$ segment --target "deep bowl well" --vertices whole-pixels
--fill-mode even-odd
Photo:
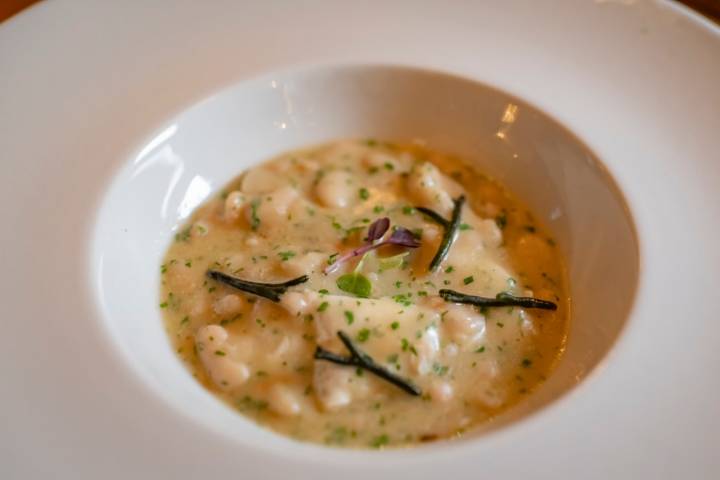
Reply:
[[[500,91],[469,80],[432,71],[390,66],[333,66],[291,71],[247,81],[221,92],[172,119],[137,150],[115,177],[98,212],[92,248],[92,277],[105,326],[138,374],[161,396],[194,419],[249,444],[278,448],[290,441],[260,427],[224,406],[192,378],[170,347],[158,307],[159,267],[168,242],[193,209],[243,170],[282,152],[339,138],[368,137],[400,141],[421,140],[434,149],[463,156],[516,192],[553,233],[567,261],[571,298],[571,323],[567,349],[552,376],[532,396],[477,432],[514,422],[556,399],[586,377],[608,353],[628,320],[638,282],[639,252],[630,213],[608,172],[585,146],[566,129],[530,105]]]

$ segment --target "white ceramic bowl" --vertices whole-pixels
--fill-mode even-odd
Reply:
[[[538,393],[485,427],[495,427],[516,419],[555,398],[581,380],[611,347],[627,318],[635,294],[639,262],[637,244],[628,211],[612,180],[590,151],[565,129],[532,107],[504,93],[461,78],[419,69],[382,66],[328,66],[265,76],[228,89],[173,119],[127,160],[102,203],[94,236],[92,278],[105,322],[127,358],[151,388],[187,414],[247,444],[269,447],[280,442],[209,395],[180,364],[166,337],[158,305],[159,265],[171,238],[194,208],[244,169],[287,150],[339,138],[366,137],[423,142],[436,149],[460,154],[508,185],[535,208],[542,222],[550,226],[567,256],[572,297],[572,324],[566,352],[558,369]]]
[[[343,3],[323,1],[201,3],[159,0],[155,2],[45,2],[0,27],[0,213],[5,225],[0,241],[0,291],[2,296],[0,474],[3,478],[207,478],[241,475],[246,478],[437,478],[441,476],[523,478],[715,478],[720,470],[719,443],[720,331],[713,302],[719,265],[720,163],[716,161],[720,123],[720,36],[718,29],[666,1],[524,1]],[[550,222],[571,262],[576,311],[568,357],[534,402],[515,410],[504,427],[464,441],[399,452],[348,452],[300,444],[261,429],[223,408],[190,380],[170,353],[155,312],[158,258],[179,218],[233,173],[276,152],[334,137],[364,135],[393,138],[424,137],[438,148],[464,154],[510,184]],[[515,122],[501,121],[509,103],[518,106]],[[429,111],[447,123],[442,131]]]

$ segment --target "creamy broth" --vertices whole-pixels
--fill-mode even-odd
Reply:
[[[554,242],[525,206],[508,191],[461,160],[416,146],[367,141],[343,141],[285,154],[245,172],[195,212],[169,248],[161,268],[161,307],[174,348],[199,382],[238,411],[275,430],[298,439],[339,446],[378,447],[407,445],[460,435],[522,400],[545,379],[563,350],[568,324],[569,306],[562,261]],[[502,292],[554,302],[558,310],[502,306],[481,307],[452,303],[438,295],[441,288],[491,298]],[[342,332],[377,364],[416,389],[416,396],[366,369],[314,358],[317,349],[347,358],[351,355],[337,333]],[[420,246],[384,245],[342,261],[352,250],[367,244],[368,228],[387,216],[392,227],[382,237],[385,241],[399,228],[408,230]],[[251,282],[280,283],[308,274],[308,280],[279,293],[276,301],[234,288],[207,274],[212,270]],[[461,194],[468,200],[460,210],[459,226],[446,258],[434,271],[428,270],[447,228],[415,207],[430,208],[448,221]]]

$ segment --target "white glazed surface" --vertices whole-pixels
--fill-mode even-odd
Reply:
[[[0,249],[5,273],[0,281],[4,309],[0,356],[3,385],[0,448],[2,478],[191,478],[241,475],[245,478],[367,478],[371,476],[434,478],[443,475],[518,478],[713,478],[720,470],[715,448],[720,438],[719,392],[720,331],[711,301],[720,254],[717,249],[720,167],[716,159],[720,126],[720,36],[716,29],[661,2],[583,2],[559,0],[540,8],[536,2],[406,3],[343,6],[335,2],[257,4],[219,3],[212,8],[193,2],[115,3],[86,2],[41,4],[0,27],[0,178],[4,179],[0,205],[5,223]],[[534,104],[566,125],[603,160],[625,194],[636,223],[641,253],[640,287],[630,323],[602,365],[576,389],[536,415],[470,442],[385,454],[330,451],[253,431],[263,448],[251,447],[182,413],[146,385],[100,321],[90,277],[91,230],[101,199],[116,171],[168,120],[199,100],[241,80],[301,65],[335,63],[407,64],[453,72],[500,88]]]
[[[508,186],[532,207],[540,222],[549,227],[567,260],[572,297],[572,322],[567,349],[557,371],[537,394],[484,427],[497,427],[532,411],[571,388],[599,362],[622,330],[636,292],[638,263],[637,243],[622,197],[589,151],[569,132],[528,105],[501,92],[455,77],[412,68],[359,65],[322,67],[278,73],[238,83],[171,120],[131,158],[115,178],[100,208],[93,240],[91,275],[103,315],[112,335],[137,370],[157,392],[199,420],[245,442],[254,443],[255,430],[217,402],[209,401],[191,376],[184,373],[164,336],[158,303],[159,265],[168,243],[192,210],[244,169],[284,151],[337,138],[386,138],[407,142],[420,139],[429,146],[459,154]]]

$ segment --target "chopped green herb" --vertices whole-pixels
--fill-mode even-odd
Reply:
[[[161,270],[161,274],[165,274],[167,271],[167,266],[164,264],[162,264],[160,270]]]
[[[257,198],[252,200],[250,204],[251,210],[251,218],[250,223],[252,231],[256,231],[260,225],[261,221],[258,215],[258,208],[261,202],[261,199]]]
[[[317,309],[318,312],[322,312],[326,310],[329,305],[329,303],[325,301],[326,302],[322,302]]]
[[[388,435],[384,434],[379,436],[378,436],[373,439],[370,445],[374,448],[380,448],[388,444],[390,440],[389,439]]]
[[[328,257],[327,264],[329,265],[333,265],[331,264],[335,263],[336,259],[339,254],[338,253],[334,253]]]
[[[362,328],[364,329],[359,330],[357,334],[357,339],[359,342],[363,342],[367,341],[370,335],[370,330],[366,328]]]
[[[392,297],[395,302],[399,303],[405,306],[410,306],[412,303],[410,299],[410,294],[399,294]]]
[[[245,396],[237,402],[238,408],[243,411],[249,411],[247,410],[258,411],[265,410],[268,406],[268,402],[263,400],[256,400],[249,396]]]
[[[397,330],[399,327],[399,322],[395,321],[390,324],[392,330]]]
[[[454,271],[454,267],[453,266],[449,266],[445,269],[445,273],[450,273]]]
[[[378,214],[384,211],[384,207],[381,205],[377,205],[373,208],[373,212]]]
[[[214,353],[216,354],[214,355],[221,356],[225,356],[226,354],[225,352],[220,350],[216,350]]]
[[[472,276],[468,276],[463,279],[463,283],[466,285],[470,284],[470,283],[474,282],[474,277]]]
[[[354,322],[354,316],[353,312],[347,310],[343,312],[346,319],[347,324],[350,325]]]
[[[175,241],[178,242],[188,242],[190,238],[191,234],[191,227],[187,227],[180,232],[175,235]]]
[[[439,364],[440,363],[433,363],[432,368],[433,372],[438,376],[443,376],[448,372],[449,368],[448,366]]]
[[[408,215],[412,215],[415,213],[415,209],[411,206],[404,206],[402,210],[403,214]]]
[[[185,315],[187,316],[182,317],[184,318],[180,321],[180,324],[181,326],[188,323],[190,320],[189,316]]]
[[[475,350],[475,353],[483,353],[485,350],[485,346],[483,346],[479,347],[479,348]]]
[[[324,295],[328,294],[330,292],[326,289],[320,289],[318,292],[319,294]]]
[[[367,139],[365,142],[366,145],[370,147],[374,147],[378,145],[378,142],[374,139]]]
[[[461,223],[458,228],[459,230],[463,231],[472,229],[473,227],[466,223]]]
[[[406,338],[402,338],[401,341],[401,347],[402,351],[408,351],[408,350],[410,346],[409,342]]]
[[[394,169],[394,165],[392,163],[388,162],[387,162],[385,163],[384,164],[384,168],[389,171],[395,170]]]
[[[191,260],[187,260],[184,265],[188,268],[191,268],[192,266],[192,262]]]
[[[280,251],[282,252],[278,252],[278,256],[280,257],[281,261],[286,261],[295,256],[297,254],[293,251]]]
[[[161,303],[160,303],[159,307],[163,309],[168,307],[168,302],[166,301]]]
[[[362,200],[366,200],[368,199],[370,195],[368,190],[364,187],[361,187],[358,192],[359,196]]]

